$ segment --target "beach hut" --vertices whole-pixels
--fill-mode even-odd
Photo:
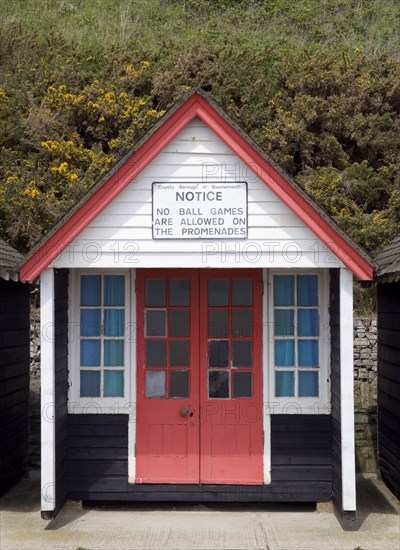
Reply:
[[[378,456],[380,471],[383,479],[398,497],[400,496],[400,436],[399,432],[400,420],[400,234],[385,248],[376,256],[377,270],[378,350],[378,391],[377,395],[378,411]]]
[[[42,516],[51,518],[68,498],[86,501],[214,501],[317,502],[333,500],[346,517],[353,517],[356,510],[353,395],[353,279],[372,280],[372,261],[202,90],[195,90],[185,96],[64,216],[27,257],[21,269],[22,280],[33,281],[40,277],[42,337]]]
[[[19,282],[18,270],[17,266],[24,259],[21,254],[2,239],[0,239],[0,451],[0,495],[13,485],[24,472],[27,464],[29,431],[29,383],[30,361],[30,286]]]

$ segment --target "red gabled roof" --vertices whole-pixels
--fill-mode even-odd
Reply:
[[[85,228],[177,135],[193,118],[198,117],[269,187],[354,274],[359,280],[371,280],[373,276],[372,260],[354,243],[348,237],[311,198],[274,164],[245,133],[201,91],[192,92],[180,102],[146,135],[136,147],[132,150],[106,175],[102,178],[76,206],[59,221],[56,225],[38,244],[20,268],[20,279],[26,281],[33,281]]]

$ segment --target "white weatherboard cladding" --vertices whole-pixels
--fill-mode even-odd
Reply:
[[[273,267],[278,268],[341,267],[341,263],[314,234],[257,176],[255,172],[248,168],[200,119],[194,119],[168,145],[109,206],[105,208],[53,262],[53,267],[118,267],[123,268],[166,267]],[[248,239],[212,240],[191,239],[185,240],[153,240],[152,235],[152,182],[177,182],[248,182]]]

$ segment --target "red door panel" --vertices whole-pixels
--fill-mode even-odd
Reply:
[[[206,328],[203,332],[200,344],[200,381],[202,416],[200,435],[200,483],[243,484],[263,484],[263,434],[262,401],[262,278],[261,270],[208,270],[201,273],[200,291],[201,325]]]
[[[199,483],[199,439],[198,346],[198,271],[140,271],[137,276],[137,389],[136,483]]]

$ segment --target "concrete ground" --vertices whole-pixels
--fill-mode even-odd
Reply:
[[[55,519],[45,521],[40,518],[40,504],[39,471],[32,471],[1,499],[0,520],[0,550],[117,549],[196,549],[207,550],[215,549],[352,550],[400,550],[400,503],[379,480],[358,478],[358,512],[356,522],[341,521],[328,505],[319,506],[317,511],[311,505],[227,504],[200,505],[174,504],[140,504],[83,510],[79,503],[68,502]]]

